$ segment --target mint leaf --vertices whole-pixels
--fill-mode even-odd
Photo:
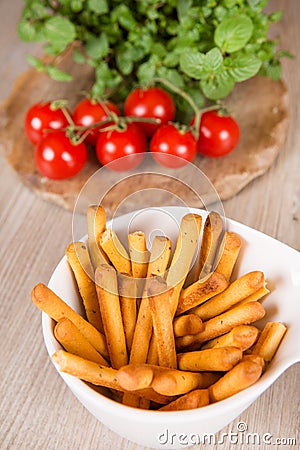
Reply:
[[[269,20],[274,23],[276,23],[280,21],[283,15],[282,11],[277,11],[272,13],[271,13],[269,17]]]
[[[191,7],[193,3],[193,1],[191,0],[178,0],[177,3],[177,14],[180,22],[186,16],[188,11]]]
[[[156,68],[159,62],[159,57],[156,55],[152,55],[149,59],[149,60],[143,63],[138,67],[137,72],[137,76],[140,83],[144,83],[154,78],[156,74]]]
[[[63,71],[52,65],[49,65],[45,67],[45,69],[46,73],[53,79],[57,81],[70,81],[72,80],[72,76],[69,74]]]
[[[109,10],[107,0],[88,0],[88,8],[95,13],[100,15],[108,13]]]
[[[250,54],[251,55],[242,55],[238,57],[234,58],[226,58],[226,65],[229,69],[227,71],[233,79],[237,82],[241,82],[246,80],[252,77],[257,74],[261,66],[261,60],[254,55]]]
[[[205,59],[205,55],[201,53],[197,52],[192,52],[187,50],[187,51],[182,53],[180,59],[180,67],[183,72],[190,77],[197,79],[199,79],[206,74]]]
[[[226,71],[222,71],[222,72],[206,79],[200,81],[200,85],[203,91],[204,95],[208,98],[212,100],[217,100],[226,97],[230,93],[234,86],[234,81],[230,75]]]
[[[35,31],[34,27],[30,22],[26,20],[23,20],[19,22],[18,27],[18,34],[20,38],[21,39],[25,42],[30,42],[34,40],[35,36]]]
[[[214,48],[205,54],[205,65],[208,71],[216,72],[217,71],[222,67],[223,63],[223,57],[221,52],[218,48]]]
[[[127,57],[127,54],[122,52],[118,52],[116,55],[116,61],[118,69],[125,75],[127,75],[131,73],[133,66],[133,61]]]
[[[98,37],[91,38],[86,42],[85,46],[85,50],[88,55],[92,58],[96,59],[100,59],[107,55],[109,50],[109,44],[108,39],[106,33],[102,32],[100,36]]]
[[[86,59],[84,55],[77,49],[73,49],[73,60],[78,64],[84,64],[86,61]]]
[[[137,25],[136,21],[132,13],[128,7],[124,4],[122,4],[115,8],[113,12],[113,16],[115,16],[120,24],[125,30],[129,31],[135,28]]]
[[[75,39],[76,35],[75,27],[72,22],[66,18],[60,17],[52,17],[45,22],[44,30],[45,32],[45,38],[51,43],[51,47],[57,51],[61,52]]]
[[[183,79],[176,69],[169,69],[163,66],[162,66],[158,68],[157,73],[159,77],[164,78],[168,80],[174,85],[180,88],[182,88],[184,85]]]
[[[44,62],[40,60],[41,59],[35,57],[31,55],[26,55],[26,59],[27,61],[31,66],[36,68],[39,72],[44,70],[45,68]]]
[[[223,52],[227,52],[229,53],[237,51],[243,48],[252,36],[253,30],[253,25],[252,21],[249,16],[243,15],[235,15],[226,18],[219,24],[215,30],[214,35],[214,40],[216,44]]]

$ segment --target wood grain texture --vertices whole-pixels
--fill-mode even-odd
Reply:
[[[62,381],[49,360],[43,341],[41,327],[41,315],[30,302],[30,290],[39,281],[47,283],[54,268],[71,239],[72,214],[56,206],[43,201],[23,186],[13,170],[2,160],[0,167],[1,186],[0,195],[0,264],[1,301],[0,306],[1,327],[0,390],[0,448],[4,450],[70,450],[147,450],[142,447],[122,439],[99,422],[79,403]],[[299,179],[300,157],[300,134],[299,121],[300,87],[299,82],[300,74],[299,59],[284,61],[284,78],[291,94],[290,128],[287,140],[275,163],[266,174],[256,179],[235,197],[224,202],[225,211],[227,216],[260,230],[300,250],[300,186]],[[236,432],[238,422],[246,422],[249,432],[260,434],[269,433],[275,438],[297,438],[296,446],[271,446],[275,448],[300,448],[299,420],[300,364],[289,369],[255,402],[235,420],[216,435],[221,438],[222,433]],[[1,74],[0,95],[2,99],[7,96],[16,76],[27,67],[23,56],[29,49],[19,42],[14,33],[14,29],[21,6],[17,0],[0,3],[0,13],[5,19],[1,25],[0,38],[5,45],[0,46]],[[296,55],[300,55],[300,10],[297,0],[286,2],[273,0],[271,9],[285,8],[284,19],[277,29],[281,37],[282,45]],[[235,445],[225,438],[224,443],[214,446],[214,450],[252,450],[256,448],[270,450],[270,445]],[[195,450],[209,450],[210,446],[198,445]]]

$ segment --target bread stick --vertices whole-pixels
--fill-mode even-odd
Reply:
[[[252,294],[245,298],[243,300],[236,304],[236,306],[239,305],[252,301],[254,301],[263,300],[261,299],[271,291],[264,285],[263,287],[262,287]]]
[[[182,290],[180,296],[177,307],[176,315],[179,315],[205,302],[212,297],[223,291],[228,287],[228,283],[224,276],[215,272],[214,272],[205,278],[206,279],[199,280],[185,289]]]
[[[126,339],[127,350],[128,354],[130,354],[134,332],[136,323],[137,313],[137,301],[136,299],[137,295],[136,280],[124,274],[118,274],[118,279],[119,293],[121,313],[123,321],[124,330]]]
[[[214,348],[197,351],[188,352],[177,355],[178,367],[180,370],[191,371],[227,371],[231,369],[241,360],[243,355],[241,350],[235,347],[224,347],[220,348]]]
[[[90,343],[80,332],[72,322],[67,318],[63,318],[59,320],[54,329],[54,333],[55,337],[58,341],[64,348],[68,352],[76,355],[88,360],[95,362],[104,366],[108,366],[107,362],[102,356]]]
[[[252,361],[248,360],[239,363],[229,371],[221,378],[215,383],[208,388],[210,400],[211,403],[222,400],[231,396],[245,389],[255,383],[259,378],[262,372],[262,369],[260,365]]]
[[[67,260],[74,274],[76,280],[80,295],[82,299],[87,319],[92,325],[100,331],[103,332],[103,327],[101,315],[99,307],[95,285],[94,280],[93,282],[94,271],[91,264],[87,247],[83,242],[73,242],[67,247],[66,252]]]
[[[214,262],[216,255],[220,237],[222,233],[223,229],[223,221],[220,215],[217,212],[213,211],[208,214],[208,215],[205,221],[204,226],[198,262],[197,261],[194,277],[194,281],[204,278],[212,271]]]
[[[262,305],[257,302],[250,302],[243,305],[237,306],[211,319],[204,323],[204,330],[196,335],[191,335],[178,338],[176,340],[177,349],[180,350],[187,348],[194,350],[198,348],[200,344],[229,332],[238,325],[249,324],[260,319],[265,316],[265,311]]]
[[[128,241],[129,253],[131,261],[132,271],[132,276],[135,278],[145,278],[147,274],[149,255],[149,251],[147,250],[145,234],[139,230],[128,235]]]
[[[206,321],[213,317],[222,313],[249,296],[263,287],[265,282],[264,275],[261,271],[254,271],[245,274],[231,283],[227,288],[204,303],[197,307],[192,309],[193,313],[198,315],[203,321]]]
[[[174,318],[173,325],[174,335],[177,337],[183,336],[191,334],[196,334],[203,330],[204,326],[202,321],[200,317],[195,314],[190,313],[192,314],[188,314],[180,316]]]
[[[91,383],[97,386],[104,386],[119,391],[124,392],[124,389],[120,385],[117,379],[117,370],[110,367],[106,367],[67,352],[63,350],[59,350],[51,356],[54,363],[56,363],[61,371],[67,373],[80,379]],[[151,388],[147,388],[135,391],[135,394],[142,398],[152,401],[158,404],[166,404],[174,400],[174,397],[162,395],[156,392]]]
[[[147,286],[147,294],[152,316],[153,332],[156,338],[159,365],[165,367],[176,368],[177,366],[175,342],[173,327],[173,320],[170,303],[170,297],[172,294],[172,290],[168,290],[166,282],[160,277],[154,277],[147,280],[146,284]]]
[[[130,355],[130,363],[146,363],[147,358],[152,331],[152,317],[147,296],[145,292],[141,301],[136,324]],[[150,277],[151,275],[162,276],[166,270],[170,258],[171,250],[171,243],[168,238],[160,236],[156,236],[153,241],[152,248],[147,273],[147,277]]]
[[[187,214],[182,219],[174,253],[167,275],[166,280],[168,287],[174,288],[170,301],[171,301],[171,307],[172,315],[174,316],[176,311],[180,292],[187,276],[197,247],[202,223],[202,217],[196,214]]]
[[[233,232],[226,231],[222,240],[217,258],[216,259],[217,265],[216,263],[215,271],[224,275],[227,280],[229,281],[232,275],[233,270],[239,254],[242,245],[242,241],[239,235]]]
[[[265,362],[263,358],[261,356],[254,354],[244,354],[242,360],[240,361],[250,361],[254,362],[260,366],[261,366],[262,370],[264,370],[265,366]]]
[[[117,380],[117,370],[110,367],[103,366],[97,363],[85,359],[76,355],[67,352],[63,350],[59,350],[52,355],[52,361],[59,365],[59,370],[96,385],[104,386],[110,388],[118,390],[122,390]]]
[[[259,331],[256,327],[249,325],[240,325],[233,328],[232,330],[225,334],[217,337],[207,342],[201,346],[201,349],[218,348],[228,346],[233,346],[238,348],[244,351],[248,349],[253,346],[257,339],[259,335]]]
[[[277,322],[268,322],[265,326],[261,333],[257,342],[251,352],[252,354],[261,356],[266,363],[270,362],[273,358],[287,329],[283,323]]]
[[[124,274],[131,275],[131,263],[130,259],[126,250],[120,241],[117,235],[114,231],[110,229],[106,229],[98,238],[98,242],[105,253],[117,271]]]
[[[126,341],[121,313],[117,282],[117,277],[116,272],[112,266],[106,265],[101,265],[96,270],[95,274],[96,288],[101,312],[105,334],[109,356],[112,367],[117,369],[128,363]]]
[[[105,211],[103,207],[99,205],[90,205],[87,209],[87,221],[88,243],[88,248],[94,272],[98,266],[102,264],[108,263],[108,259],[98,243],[99,236],[103,233],[106,228],[106,215]]]
[[[64,317],[68,318],[78,329],[83,336],[89,341],[104,358],[108,358],[108,353],[105,336],[101,333],[81,316],[76,312],[50,289],[42,283],[40,283],[33,288],[31,297],[34,304],[41,310],[57,322]]]
[[[134,391],[142,389],[149,388],[151,385],[154,375],[154,370],[152,366],[144,364],[129,364],[119,369],[117,375],[117,379],[120,385],[124,389],[128,391]]]
[[[181,396],[177,399],[170,403],[158,409],[161,411],[176,411],[194,409],[199,408],[205,406],[209,404],[209,394],[207,389],[196,389],[186,394]]]
[[[154,372],[154,377],[152,381],[151,386],[155,391],[163,395],[175,396],[184,394],[192,390],[200,388],[206,388],[210,385],[214,383],[219,377],[219,375],[214,373],[198,372],[191,372],[172,369],[167,369],[162,367],[158,367]]]

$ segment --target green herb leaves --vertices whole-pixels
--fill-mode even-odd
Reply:
[[[67,46],[76,38],[75,25],[66,18],[62,17],[52,17],[46,21],[44,28],[44,33],[45,39],[49,42],[54,53],[58,53],[64,51]]]
[[[55,57],[65,51],[67,47],[72,46],[72,53],[75,63],[88,64],[95,68],[95,83],[92,89],[94,95],[101,96],[116,95],[120,101],[136,84],[149,83],[156,77],[165,78],[188,92],[192,92],[198,104],[203,103],[203,96],[213,101],[227,96],[234,87],[235,83],[245,81],[258,73],[278,79],[281,73],[280,57],[288,56],[287,52],[276,52],[277,41],[268,39],[269,24],[281,20],[282,13],[277,11],[268,15],[263,10],[268,0],[155,0],[127,0],[123,2],[119,0],[63,0],[59,2],[46,0],[26,0],[18,27],[19,38],[26,42],[36,41],[45,42],[44,51]],[[45,70],[53,79],[66,81],[72,78],[53,64],[46,65],[39,59],[29,56],[27,61],[39,71]]]
[[[223,53],[227,52],[228,53],[236,52],[244,47],[251,37],[253,32],[253,24],[251,18],[245,15],[235,15],[225,18],[216,28],[214,34],[214,40],[217,46],[221,49]]]

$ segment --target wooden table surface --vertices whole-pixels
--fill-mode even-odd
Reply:
[[[122,439],[99,422],[78,402],[57,374],[49,359],[44,345],[41,328],[41,315],[30,302],[30,291],[37,282],[47,283],[56,264],[63,254],[66,246],[71,240],[71,213],[43,201],[21,184],[18,178],[5,161],[1,160],[0,221],[1,225],[0,242],[1,293],[0,312],[1,323],[0,330],[1,353],[0,364],[0,449],[69,450],[81,449],[142,450],[142,447]],[[227,216],[268,234],[300,251],[300,151],[299,105],[300,101],[300,66],[299,62],[300,30],[300,9],[298,0],[283,1],[272,1],[275,9],[284,8],[284,17],[278,28],[283,47],[296,54],[295,60],[285,60],[283,64],[284,78],[288,86],[291,102],[291,119],[287,141],[275,163],[267,173],[250,184],[234,198],[223,203]],[[248,431],[262,435],[267,432],[278,438],[295,438],[297,443],[289,446],[279,446],[275,448],[300,448],[299,419],[300,365],[296,364],[287,370],[257,401],[221,432],[236,432],[238,423],[247,423]],[[0,30],[0,58],[1,64],[0,101],[7,96],[17,75],[28,67],[24,56],[29,50],[28,46],[19,42],[15,29],[20,12],[21,2],[13,0],[0,2],[1,25]],[[235,444],[228,439],[214,449],[255,448],[250,445]],[[268,444],[258,448],[271,448]]]

